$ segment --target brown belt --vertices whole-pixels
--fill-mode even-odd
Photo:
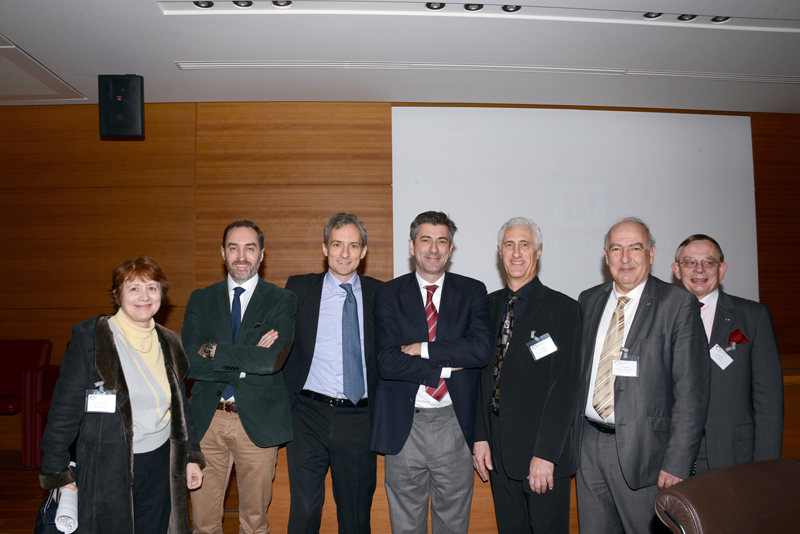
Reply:
[[[225,412],[230,413],[239,413],[235,402],[226,401],[222,401],[217,405],[216,410]]]

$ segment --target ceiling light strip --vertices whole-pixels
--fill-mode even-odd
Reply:
[[[230,2],[217,2],[212,9],[199,9],[190,1],[158,1],[158,5],[164,15],[180,15],[203,16],[218,15],[251,16],[260,15],[283,16],[318,15],[328,16],[333,15],[399,16],[448,17],[512,20],[534,20],[564,22],[577,22],[640,25],[744,31],[779,32],[800,33],[800,21],[779,19],[757,19],[736,17],[723,24],[711,23],[711,15],[699,15],[689,23],[677,20],[681,13],[663,13],[661,18],[652,20],[644,19],[641,12],[594,10],[578,8],[556,8],[523,6],[521,10],[511,13],[502,11],[502,4],[483,4],[485,8],[478,11],[466,11],[463,3],[457,4],[446,3],[446,9],[432,10],[425,7],[425,3],[391,2],[323,2],[310,0],[303,2],[293,2],[291,9],[276,9],[271,2],[258,2],[248,9],[238,8]]]
[[[513,65],[456,64],[432,63],[348,61],[242,61],[230,62],[176,61],[176,66],[182,70],[236,70],[259,69],[333,69],[356,70],[417,70],[507,72],[602,75],[687,78],[756,83],[800,84],[800,77],[721,73],[669,71],[654,71],[633,69]]]

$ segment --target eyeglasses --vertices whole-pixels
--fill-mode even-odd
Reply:
[[[678,263],[687,268],[692,269],[697,267],[698,263],[702,264],[705,269],[709,269],[714,267],[721,262],[710,259],[706,259],[699,261],[692,259],[686,259]]]

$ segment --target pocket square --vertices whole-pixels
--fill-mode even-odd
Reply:
[[[736,344],[740,344],[745,343],[749,341],[747,337],[741,332],[742,331],[738,329],[731,333],[728,342],[729,345]]]
[[[252,329],[256,329],[267,325],[267,323],[255,321],[252,327]]]

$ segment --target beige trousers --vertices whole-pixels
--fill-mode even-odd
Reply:
[[[206,463],[202,488],[191,492],[194,534],[222,534],[222,522],[224,511],[224,498],[232,467],[236,465],[239,500],[239,534],[269,534],[267,510],[271,501],[273,483],[277,458],[278,447],[260,448],[250,440],[241,424],[238,414],[217,411],[200,443]]]

